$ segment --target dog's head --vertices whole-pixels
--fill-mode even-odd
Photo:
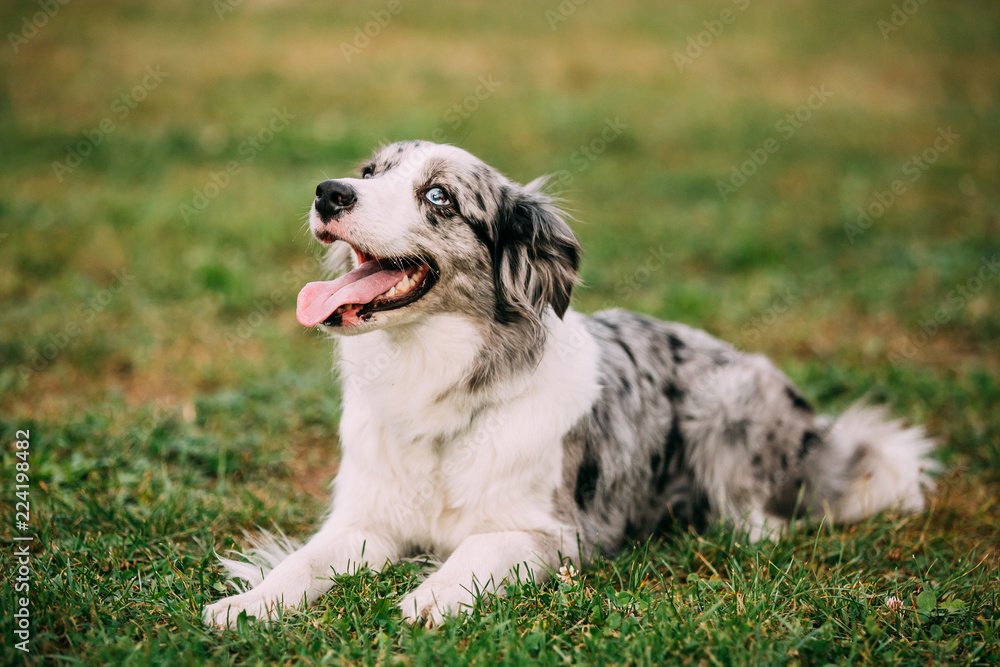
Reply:
[[[524,186],[511,181],[464,150],[452,146],[412,140],[380,148],[362,168],[360,177],[324,181],[318,185],[309,221],[314,238],[331,247],[331,258],[347,258],[354,268],[335,280],[308,284],[299,294],[297,316],[304,326],[323,325],[340,334],[362,333],[376,329],[416,322],[430,314],[451,312],[490,318],[503,325],[525,325],[540,334],[542,317],[549,307],[561,318],[568,307],[576,278],[580,249],[578,242],[539,180]]]

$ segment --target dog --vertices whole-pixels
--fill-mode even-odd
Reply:
[[[273,620],[285,608],[314,602],[334,585],[334,575],[394,562],[418,553],[434,553],[444,562],[399,603],[405,621],[436,624],[470,609],[479,596],[503,593],[504,584],[527,579],[543,582],[565,563],[584,563],[598,551],[606,556],[673,524],[703,526],[719,520],[753,540],[776,539],[790,522],[804,515],[849,523],[889,508],[918,513],[933,482],[932,442],[921,427],[905,427],[881,409],[855,405],[836,420],[816,414],[791,381],[764,356],[742,353],[700,330],[621,310],[582,315],[569,308],[581,254],[580,245],[541,179],[520,186],[459,147],[412,140],[381,147],[355,177],[320,182],[309,216],[310,232],[329,249],[325,263],[337,279],[306,284],[297,298],[297,320],[336,336],[343,387],[342,458],[333,486],[330,514],[318,532],[304,544],[265,534],[243,560],[221,559],[231,577],[247,582],[249,589],[205,607],[203,620],[210,625],[232,626],[239,614]]]

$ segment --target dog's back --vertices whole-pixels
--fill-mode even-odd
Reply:
[[[564,494],[572,494],[586,545],[600,544],[602,553],[615,552],[625,537],[644,536],[667,523],[679,521],[700,526],[711,520],[726,520],[746,529],[753,539],[777,532],[795,515],[828,516],[837,521],[854,521],[892,506],[914,512],[923,509],[923,486],[930,486],[928,455],[934,446],[920,428],[905,429],[878,409],[854,407],[836,421],[817,415],[787,377],[762,355],[745,354],[697,329],[615,309],[593,315],[588,322],[589,333],[599,342],[601,395],[590,412],[564,439],[564,459],[579,462],[574,475],[566,476]]]

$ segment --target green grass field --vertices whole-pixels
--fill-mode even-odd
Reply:
[[[367,663],[408,665],[476,663],[713,664],[996,664],[1000,659],[1000,266],[1000,6],[990,2],[800,2],[560,3],[363,2],[302,5],[274,0],[68,3],[4,2],[0,103],[0,394],[3,488],[2,663],[95,664]],[[245,545],[242,530],[275,526],[306,537],[319,520],[337,464],[339,394],[331,379],[331,344],[296,324],[293,303],[301,285],[320,276],[303,222],[318,180],[347,174],[379,142],[411,138],[459,143],[520,182],[555,172],[586,253],[574,307],[587,313],[614,304],[690,324],[774,359],[823,410],[838,411],[864,396],[930,428],[947,468],[924,516],[879,516],[855,527],[801,526],[781,544],[746,545],[724,529],[668,534],[588,568],[574,582],[522,588],[478,607],[468,621],[431,629],[404,626],[395,605],[421,574],[417,563],[343,578],[319,604],[267,627],[252,622],[222,633],[201,627],[199,610],[228,590],[212,554]],[[16,527],[18,430],[28,430],[29,527]],[[18,598],[30,597],[30,654],[15,649]],[[29,592],[18,592],[17,548],[30,545]]]

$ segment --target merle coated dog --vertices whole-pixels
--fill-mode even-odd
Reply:
[[[303,326],[320,328],[337,338],[343,387],[342,454],[328,517],[318,532],[301,546],[283,537],[259,539],[245,560],[223,560],[231,575],[250,583],[248,590],[206,607],[206,622],[231,625],[240,612],[269,619],[284,607],[313,602],[333,585],[333,575],[364,566],[379,567],[418,552],[434,552],[444,563],[399,603],[405,619],[435,623],[472,605],[478,595],[501,592],[505,582],[530,575],[542,581],[565,561],[585,561],[598,548],[606,555],[670,522],[724,521],[753,538],[776,537],[800,513],[847,523],[890,507],[911,513],[923,509],[932,444],[920,428],[906,428],[879,409],[855,406],[836,419],[818,415],[784,374],[762,355],[745,354],[699,330],[618,309],[585,316],[569,308],[581,251],[578,241],[540,181],[521,186],[458,147],[415,141],[383,146],[365,164],[360,177],[323,181],[318,187],[308,223],[315,238],[329,247],[329,267],[337,279],[307,284],[298,297],[297,316]]]

